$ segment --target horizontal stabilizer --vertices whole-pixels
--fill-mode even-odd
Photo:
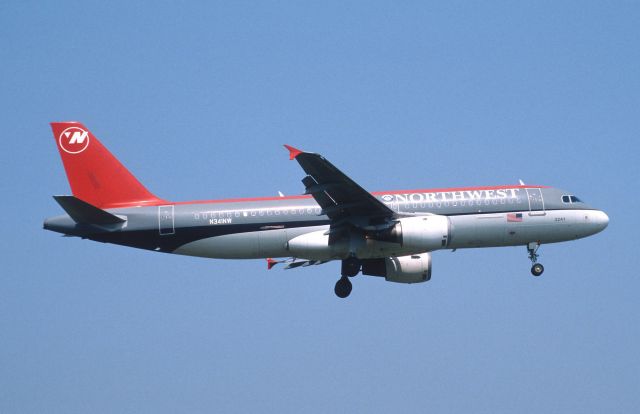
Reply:
[[[90,204],[74,196],[53,196],[54,198],[73,220],[82,224],[92,224],[101,225],[116,224],[124,222],[125,220]]]

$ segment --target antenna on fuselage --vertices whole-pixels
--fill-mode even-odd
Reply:
[[[520,179],[519,180],[519,184],[523,186],[526,184]]]
[[[279,198],[280,197],[285,197],[283,193],[280,191],[278,191]]]

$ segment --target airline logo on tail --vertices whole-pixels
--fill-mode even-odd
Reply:
[[[59,143],[60,147],[66,152],[70,154],[77,154],[83,151],[88,147],[89,143],[89,138],[88,131],[76,126],[73,126],[66,129],[60,134],[59,139]]]

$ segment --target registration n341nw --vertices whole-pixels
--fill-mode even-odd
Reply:
[[[320,155],[287,146],[291,160],[296,160],[304,171],[305,195],[183,202],[171,202],[158,198],[145,188],[101,143],[85,126],[77,122],[56,122],[51,125],[73,195],[53,196],[67,214],[44,220],[45,229],[72,236],[161,252],[212,258],[235,259],[266,258],[269,269],[280,262],[288,269],[337,261],[341,261],[341,276],[335,286],[335,294],[343,299],[351,293],[352,284],[349,278],[359,274],[382,277],[391,282],[418,283],[431,279],[432,254],[435,250],[525,245],[532,263],[531,272],[535,277],[541,275],[545,268],[537,261],[540,244],[574,240],[598,233],[606,227],[609,219],[605,213],[589,206],[570,192],[540,185],[511,185],[403,191],[368,192]]]

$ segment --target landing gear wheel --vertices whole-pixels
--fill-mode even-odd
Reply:
[[[341,277],[336,283],[334,291],[337,296],[341,298],[345,298],[349,296],[352,290],[352,284],[350,280],[346,277]]]
[[[529,258],[532,263],[531,272],[533,276],[540,276],[544,271],[544,266],[537,262],[538,258],[537,250],[540,246],[540,242],[531,242],[527,244],[527,250],[529,254]]]
[[[544,271],[544,267],[543,265],[539,263],[536,263],[532,266],[531,271],[532,275],[538,277],[536,276],[540,276]]]

